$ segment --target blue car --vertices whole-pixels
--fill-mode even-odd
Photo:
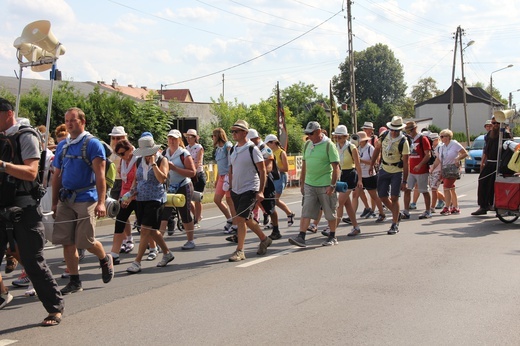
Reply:
[[[479,135],[474,141],[471,147],[467,147],[468,155],[465,160],[465,173],[471,173],[472,170],[478,172],[480,171],[480,167],[482,156],[484,146],[485,142],[484,139],[484,135]]]

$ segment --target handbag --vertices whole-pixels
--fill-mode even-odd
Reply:
[[[448,164],[444,166],[443,166],[441,170],[442,176],[447,179],[458,179],[460,178],[460,174],[459,167],[458,167],[454,164]]]

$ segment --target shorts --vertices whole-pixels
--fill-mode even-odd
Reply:
[[[281,195],[287,184],[287,173],[283,172],[280,172],[280,179],[274,181],[275,190],[276,194]]]
[[[241,194],[237,194],[231,191],[231,196],[236,212],[236,216],[239,216],[247,220],[251,217],[252,211],[255,206],[256,202],[256,197],[257,191],[247,191]]]
[[[219,175],[217,179],[215,190],[215,195],[224,196],[227,198],[228,198],[232,195],[230,195],[230,190],[226,191],[223,190],[224,181],[225,181],[227,175]]]
[[[402,172],[392,173],[387,173],[384,169],[380,169],[378,173],[377,189],[378,195],[381,198],[392,196],[400,197],[400,190],[402,182]]]
[[[58,203],[52,239],[53,244],[70,245],[75,245],[80,249],[88,249],[92,247],[96,241],[95,236],[96,217],[94,213],[97,202],[79,202],[59,201]]]
[[[196,173],[196,177],[195,177],[191,179],[193,183],[194,190],[202,193],[203,192],[206,185],[206,175],[204,171],[203,171]]]
[[[305,184],[304,187],[304,191],[302,211],[302,217],[304,218],[317,219],[320,209],[317,207],[320,206],[323,211],[325,217],[327,221],[332,221],[336,220],[336,211],[338,203],[337,196],[336,192],[329,196],[325,193],[328,187],[316,187]]]
[[[275,195],[275,186],[272,179],[268,177],[266,182],[266,186],[264,190],[264,200],[260,203],[263,209],[265,214],[270,215],[275,211],[276,202]]]
[[[125,208],[121,207],[119,212],[116,217],[114,233],[119,234],[123,233],[127,222],[132,212],[136,210],[137,206],[137,204],[136,200],[132,200],[129,205]]]
[[[354,169],[349,169],[345,170],[341,171],[340,181],[343,182],[347,183],[347,188],[348,190],[352,190],[356,188],[357,186],[358,178],[357,171]]]
[[[443,178],[443,187],[444,189],[448,189],[455,188],[455,183],[457,179],[451,179]]]
[[[430,172],[429,180],[429,184],[432,190],[438,190],[438,189],[442,182],[441,177],[440,179],[441,174],[440,170],[437,170],[431,173]]]
[[[150,227],[154,230],[159,230],[161,221],[161,217],[164,207],[164,203],[157,201],[137,201],[136,216],[140,225]]]
[[[376,175],[365,178],[362,178],[363,187],[368,191],[369,190],[373,190],[377,189],[377,175]]]
[[[426,193],[430,191],[429,180],[429,173],[417,174],[411,174],[411,172],[408,176],[407,183],[407,189],[412,190],[415,186],[417,183],[419,193]]]

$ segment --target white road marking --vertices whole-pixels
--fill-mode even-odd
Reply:
[[[0,346],[5,346],[13,344],[18,342],[18,340],[11,340],[7,339],[3,339],[1,340],[0,341]]]
[[[288,254],[295,251],[299,249],[300,248],[294,247],[271,255],[250,261],[236,266],[238,268],[244,268],[248,267],[267,261],[278,257],[284,255]]]

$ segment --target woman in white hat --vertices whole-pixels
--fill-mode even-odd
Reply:
[[[379,223],[384,221],[386,217],[384,211],[382,203],[377,194],[377,174],[374,170],[370,170],[370,166],[373,154],[374,154],[374,147],[370,142],[370,138],[364,130],[357,133],[359,146],[358,150],[360,158],[360,163],[362,175],[363,188],[357,188],[354,194],[355,201],[353,201],[354,211],[357,207],[357,197],[360,196],[366,206],[368,205],[368,201],[363,199],[365,195],[363,190],[366,190],[370,196],[372,201],[374,201],[379,211],[379,215],[375,222]],[[374,215],[371,208],[367,211],[365,207],[365,213],[364,217],[368,218]],[[363,217],[362,213],[361,217]]]
[[[199,137],[195,129],[189,129],[184,135],[189,145],[186,148],[190,153],[192,157],[195,164],[196,170],[196,174],[193,179],[194,190],[203,194],[206,183],[206,176],[203,167],[204,150],[203,146],[199,142]],[[196,202],[192,202],[194,207],[193,211],[195,224],[194,225],[195,228],[200,228],[199,222],[202,218],[202,202]]]
[[[287,216],[288,226],[292,226],[294,223],[294,219],[295,215],[289,208],[280,198],[286,186],[287,182],[288,162],[287,155],[284,149],[282,148],[278,139],[274,134],[270,134],[265,137],[265,142],[267,146],[271,149],[275,158],[276,164],[280,174],[280,179],[274,180],[276,205],[285,212]]]
[[[115,179],[114,184],[110,191],[110,197],[116,200],[119,199],[120,195],[122,182],[119,170],[121,162],[121,158],[117,154],[115,149],[118,142],[122,140],[127,140],[127,134],[123,126],[114,126],[112,130],[108,135],[110,136],[110,146],[112,150],[112,155],[108,158],[113,162],[114,162],[117,168],[116,178]]]
[[[363,186],[361,178],[362,177],[358,150],[356,146],[347,140],[348,136],[348,132],[345,125],[339,125],[332,134],[336,139],[336,147],[337,145],[340,160],[341,174],[340,181],[347,184],[347,191],[339,193],[338,201],[337,216],[338,221],[342,220],[343,208],[345,208],[353,227],[351,232],[347,235],[354,236],[360,233],[360,230],[352,204],[350,196],[350,193],[357,188],[362,188]]]
[[[157,153],[161,145],[155,145],[153,137],[148,134],[139,138],[139,148],[134,151],[134,155],[142,157],[137,163],[136,176],[131,190],[133,194],[136,194],[137,207],[136,212],[139,224],[141,225],[141,238],[137,255],[134,261],[126,271],[130,273],[137,273],[141,271],[141,261],[149,242],[150,237],[159,245],[163,252],[163,257],[156,267],[164,267],[175,258],[169,249],[164,239],[159,230],[161,221],[161,217],[166,199],[166,189],[165,184],[168,177],[168,160],[163,156]]]

